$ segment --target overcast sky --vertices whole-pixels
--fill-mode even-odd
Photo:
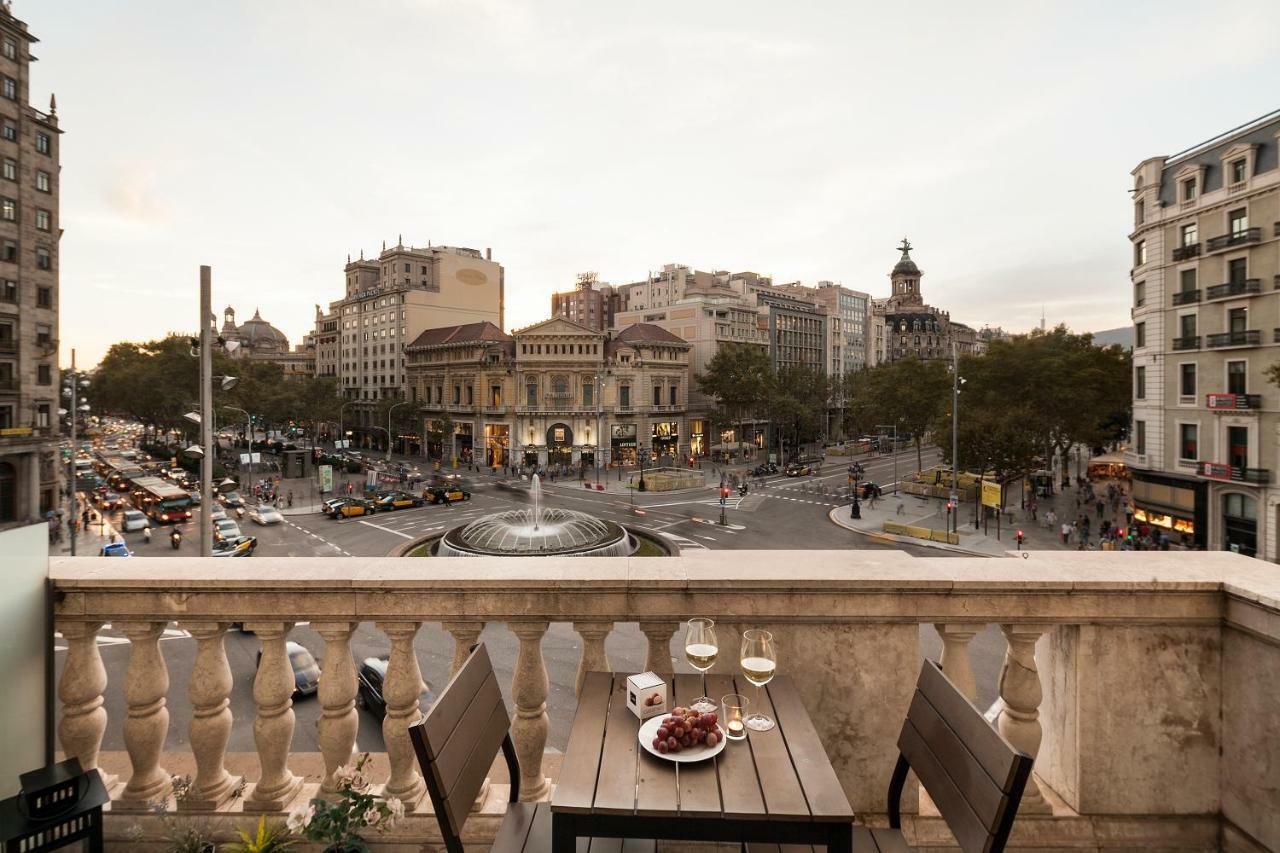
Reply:
[[[94,362],[111,342],[196,328],[198,265],[213,265],[215,309],[231,303],[245,319],[257,308],[295,343],[313,326],[314,306],[340,297],[347,254],[376,253],[383,240],[488,247],[506,268],[508,328],[545,318],[552,290],[570,288],[578,271],[596,270],[603,281],[632,281],[666,262],[772,274],[777,281],[830,279],[882,296],[903,234],[915,245],[926,300],[966,322],[1026,331],[1042,314],[1082,331],[1128,323],[1129,171],[1143,158],[1181,149],[1280,106],[1280,4],[1273,2],[1033,3],[573,2],[497,0],[56,0],[14,0],[14,11],[38,37],[31,99],[42,110],[56,91],[62,128],[62,347],[78,347],[81,365]]]

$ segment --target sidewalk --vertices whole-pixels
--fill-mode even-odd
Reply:
[[[1065,545],[1059,529],[1063,521],[1070,522],[1086,512],[1090,520],[1091,541],[1096,541],[1099,519],[1094,506],[1086,507],[1076,501],[1080,491],[1074,487],[1065,492],[1038,499],[1037,518],[1033,520],[1030,511],[1021,509],[1015,501],[1002,512],[999,535],[994,517],[984,522],[985,528],[975,528],[973,522],[974,507],[972,503],[960,504],[959,543],[955,545],[884,532],[883,526],[886,521],[943,531],[946,527],[945,500],[902,495],[900,502],[893,494],[880,498],[873,509],[868,501],[860,501],[861,519],[851,519],[851,504],[836,507],[829,515],[831,521],[840,526],[882,540],[984,556],[1007,556],[1017,552],[1016,534],[1019,529],[1025,534],[1022,550],[1051,551],[1072,551],[1077,549],[1077,540],[1073,534]],[[1114,513],[1106,506],[1102,518],[1125,525],[1124,511]],[[1052,510],[1057,519],[1051,528],[1047,521],[1047,513]],[[1094,483],[1095,490],[1104,495],[1107,483]]]
[[[76,556],[98,556],[103,546],[113,541],[123,541],[124,537],[107,521],[101,524],[95,522],[79,532],[76,537]],[[61,540],[50,544],[50,555],[69,556],[71,552],[67,529],[64,522]]]

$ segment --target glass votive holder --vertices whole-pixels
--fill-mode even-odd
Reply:
[[[745,724],[748,714],[749,698],[738,694],[728,694],[721,699],[722,711],[720,723],[728,740],[743,740],[746,736],[746,729]]]

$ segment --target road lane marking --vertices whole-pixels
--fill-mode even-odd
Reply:
[[[406,539],[414,539],[415,537],[397,530],[363,520],[359,520],[359,523],[368,526],[388,532]]]

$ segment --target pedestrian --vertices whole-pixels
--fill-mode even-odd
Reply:
[[[144,527],[144,539],[147,544],[150,544],[152,536],[152,531],[149,525],[146,527]]]
[[[1064,522],[1061,526],[1060,532],[1063,545],[1068,545],[1071,533],[1072,533],[1072,525],[1068,522]]]
[[[1029,504],[1029,509],[1030,509],[1033,521],[1037,521],[1038,503],[1033,497]]]
[[[902,515],[904,512],[905,506],[903,501],[899,500],[897,504],[896,515]]]
[[[287,493],[286,500],[287,508],[291,508],[293,504],[293,494],[291,490]]]
[[[1102,519],[1105,508],[1104,502],[1100,499],[1098,499],[1095,506],[1097,515],[1100,520]]]

